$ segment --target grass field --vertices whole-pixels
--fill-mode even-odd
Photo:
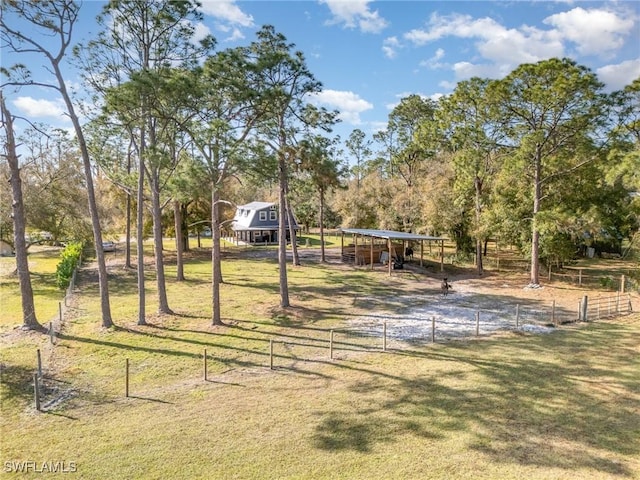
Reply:
[[[210,263],[206,254],[191,256],[186,269],[187,282],[168,281],[169,303],[177,315],[156,315],[154,278],[149,272],[147,287],[150,326],[136,326],[135,274],[122,269],[112,256],[110,282],[115,330],[99,329],[99,303],[92,272],[88,267],[80,273],[77,291],[56,346],[50,345],[46,336],[9,329],[18,322],[4,313],[6,306],[19,305],[3,276],[1,469],[6,473],[31,460],[33,469],[61,462],[77,471],[66,476],[91,479],[113,478],[366,479],[484,478],[493,479],[640,479],[640,316],[564,327],[549,335],[506,334],[479,340],[420,345],[409,343],[398,349],[382,352],[376,343],[342,336],[334,342],[334,360],[329,359],[328,330],[344,328],[350,318],[371,312],[371,307],[357,298],[379,298],[375,311],[395,311],[394,296],[420,294],[423,285],[412,275],[397,276],[392,283],[381,273],[334,264],[309,263],[289,270],[291,309],[280,309],[276,259],[228,248],[223,266],[223,327],[210,327]],[[32,379],[38,347],[42,353],[45,375],[44,412],[34,412]],[[125,358],[130,361],[130,397],[125,399]],[[203,379],[203,349],[208,351],[208,379]],[[269,368],[270,340],[274,340],[274,369]],[[42,478],[42,474],[31,471],[25,478]],[[173,277],[176,267],[168,265],[168,276]]]

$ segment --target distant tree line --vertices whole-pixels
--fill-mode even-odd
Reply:
[[[556,58],[532,64],[523,64],[502,80],[474,78],[458,83],[453,93],[436,101],[414,95],[404,98],[389,116],[387,128],[375,134],[371,141],[359,130],[354,131],[347,144],[356,161],[346,191],[338,192],[332,205],[340,215],[344,226],[394,229],[424,233],[445,234],[454,240],[459,252],[476,254],[478,273],[482,273],[483,246],[490,237],[506,245],[515,245],[531,259],[531,282],[538,284],[540,263],[561,263],[574,258],[586,246],[597,248],[619,247],[623,239],[632,240],[640,225],[640,77],[623,90],[607,94],[594,73],[570,60]]]

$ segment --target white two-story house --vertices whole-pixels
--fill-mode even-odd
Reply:
[[[241,241],[247,243],[278,243],[278,207],[275,203],[265,202],[252,202],[245,205],[241,205],[237,207],[235,215],[231,225],[236,243]],[[294,216],[294,229],[298,230],[299,227]],[[287,222],[287,240],[289,238],[288,220]]]

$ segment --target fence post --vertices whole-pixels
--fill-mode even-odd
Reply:
[[[203,360],[204,379],[204,381],[207,381],[207,350],[206,348],[204,349]]]
[[[479,326],[480,312],[478,311],[477,310],[475,315],[476,323],[476,337],[480,336],[479,335]]]
[[[582,301],[580,300],[578,303],[578,314],[577,321],[580,322],[581,320],[582,305]]]
[[[125,360],[125,397],[129,398],[129,360],[127,357]]]
[[[53,321],[50,321],[49,330],[49,334],[50,342],[53,346],[54,342],[54,332]]]
[[[270,369],[273,370],[273,339],[270,339]]]
[[[619,289],[620,293],[624,294],[625,292],[625,276],[623,273],[621,276],[620,283],[620,287]]]
[[[333,345],[334,333],[334,329],[330,330],[329,348],[330,350],[330,359],[333,359]]]
[[[632,308],[631,296],[629,293],[628,295],[628,306],[629,314],[633,312]]]
[[[582,316],[582,321],[588,321],[588,297],[586,294],[583,298],[581,308],[582,306],[581,318]]]
[[[383,324],[383,351],[386,351],[387,349],[387,324],[386,320]]]
[[[63,318],[62,309],[62,302],[59,302],[59,321],[61,325],[62,323]]]
[[[33,376],[34,386],[34,391],[35,407],[37,411],[41,411],[40,398],[40,394],[38,380],[38,374],[34,372]]]
[[[552,279],[552,267],[551,263],[549,263],[548,272],[548,281],[551,281]]]
[[[432,319],[432,332],[431,339],[432,343],[435,343],[435,316],[433,316]]]
[[[582,270],[584,269],[580,268],[579,271],[579,286],[582,286]]]
[[[554,327],[557,327],[557,323],[555,313],[555,305],[556,307],[555,298],[552,302],[552,325],[553,323]]]
[[[40,349],[37,349],[37,373],[39,378],[42,379],[42,367],[41,354]]]
[[[519,327],[519,322],[520,310],[520,306],[518,303],[516,306],[516,329],[520,328]]]

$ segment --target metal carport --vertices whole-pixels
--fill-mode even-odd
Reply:
[[[371,269],[373,269],[374,257],[374,244],[373,239],[378,238],[386,240],[387,245],[389,272],[390,276],[392,269],[393,250],[392,241],[397,240],[402,241],[402,255],[404,255],[405,249],[405,242],[410,241],[420,241],[420,266],[423,266],[424,242],[427,241],[431,242],[434,241],[440,243],[440,271],[444,271],[444,237],[437,237],[397,231],[369,229],[343,228],[341,231],[341,249],[342,257],[345,257],[344,235],[349,234],[353,235],[354,243],[354,264],[358,264],[359,252],[366,252],[366,244],[359,251],[358,240],[361,237],[370,238],[370,261]]]

